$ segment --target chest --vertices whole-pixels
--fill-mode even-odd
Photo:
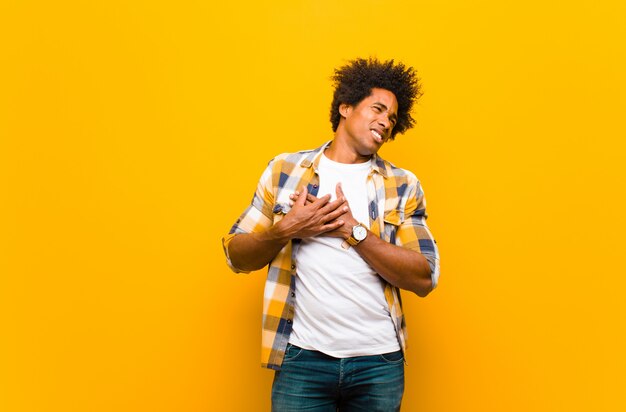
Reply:
[[[368,183],[368,170],[353,172],[338,173],[331,171],[319,170],[319,188],[317,196],[320,197],[329,194],[331,195],[331,200],[336,200],[337,196],[337,185],[340,184],[343,192],[347,200],[353,215],[357,220],[369,227],[370,213],[368,212],[369,208]]]

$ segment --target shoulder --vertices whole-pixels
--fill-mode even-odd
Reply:
[[[378,156],[377,160],[379,167],[383,168],[386,172],[387,176],[387,180],[391,180],[394,181],[396,186],[406,185],[411,186],[420,186],[420,181],[413,172],[407,169],[399,167],[392,163]]]
[[[288,153],[282,153],[276,156],[269,161],[268,166],[282,170],[292,170],[296,166],[304,164],[308,166],[307,161],[312,162],[316,155],[320,152],[321,148],[306,150]]]
[[[385,191],[387,195],[387,201],[392,203],[385,206],[390,209],[395,209],[399,210],[401,222],[405,222],[405,216],[408,217],[418,213],[417,215],[426,217],[424,193],[419,180],[414,173],[406,169],[398,167],[390,162],[380,159],[384,162],[387,177],[384,179]],[[386,214],[385,219],[391,219]]]
[[[269,161],[270,163],[274,162],[275,163],[298,163],[306,158],[310,153],[314,153],[316,150],[304,150],[300,151],[291,153],[283,153],[279,154]]]

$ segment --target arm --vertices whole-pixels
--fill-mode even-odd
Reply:
[[[359,254],[377,273],[391,284],[400,288],[412,291],[421,297],[425,297],[433,290],[433,286],[431,276],[431,270],[427,260],[421,253],[391,244],[374,235],[370,232],[366,238],[354,248]],[[355,219],[354,224],[346,222],[345,228],[351,228],[358,223]],[[352,231],[343,237],[345,238],[349,237]]]
[[[364,240],[354,247],[357,252],[381,277],[394,286],[411,291],[424,298],[434,288],[431,265],[428,259],[419,250],[414,250],[415,244],[419,245],[419,239],[415,240],[409,247],[396,246],[383,240],[370,232]],[[353,227],[359,223],[352,215],[349,209],[339,218],[344,221],[344,225],[333,231],[324,235],[346,239],[351,236]],[[400,227],[397,236],[406,238],[407,243],[411,243],[411,237],[417,237],[415,228],[410,221]],[[411,216],[417,210],[423,211],[421,199],[413,198],[412,202],[408,202],[407,216]],[[341,186],[337,185],[337,197],[344,197]],[[308,201],[314,201],[315,197],[308,195]],[[429,236],[429,231],[425,233],[420,233],[420,236]]]
[[[233,237],[225,247],[232,266],[241,271],[251,271],[260,269],[269,263],[288,242],[295,238],[304,238],[316,236],[322,233],[338,229],[343,225],[343,220],[337,219],[349,209],[344,197],[339,198],[333,202],[329,202],[331,195],[327,195],[306,204],[306,186],[302,191],[304,195],[299,198],[288,213],[276,224],[266,229],[255,232],[238,234]]]
[[[430,267],[426,258],[419,252],[391,244],[383,240],[369,232],[367,237],[354,248],[359,254],[381,277],[394,286],[414,292],[421,297],[425,297],[433,288]],[[359,223],[348,210],[342,218],[345,222],[343,226],[337,229],[336,233],[345,240],[352,235],[352,227]],[[344,196],[339,184],[337,190],[337,196]]]

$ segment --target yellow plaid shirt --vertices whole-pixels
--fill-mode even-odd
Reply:
[[[425,200],[421,186],[415,175],[406,170],[396,167],[374,154],[367,181],[370,227],[371,232],[387,242],[419,252],[425,256],[430,265],[433,288],[437,285],[439,274],[439,255],[437,245],[426,224]],[[310,194],[317,195],[319,184],[318,165],[322,153],[331,141],[314,150],[282,154],[271,160],[261,177],[251,204],[232,227],[228,235],[223,238],[223,245],[228,264],[235,273],[244,272],[232,266],[228,253],[229,242],[238,234],[265,231],[280,220],[290,209],[289,195],[306,185]],[[295,259],[300,242],[297,238],[285,245],[270,263],[264,293],[262,337],[262,366],[279,371],[292,328],[296,292],[295,288],[297,272]],[[406,350],[407,335],[399,288],[387,283],[384,291],[401,349]]]

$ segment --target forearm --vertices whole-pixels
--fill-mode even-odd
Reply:
[[[287,243],[289,239],[279,235],[273,227],[265,231],[257,233],[241,234],[236,235],[230,242],[228,249],[228,254],[232,265],[236,268],[243,271],[252,271],[261,269],[271,261]]]
[[[403,248],[389,243],[377,237],[370,232],[366,238],[354,248],[360,255],[377,273],[391,284],[400,288],[412,291],[421,297],[425,297],[432,289],[431,269],[427,260],[422,254],[416,251]]]
[[[306,204],[307,194],[306,187],[303,187],[302,192],[303,196],[296,202],[288,213],[277,223],[264,231],[247,234],[240,234],[231,239],[227,251],[231,265],[236,269],[244,271],[258,270],[268,264],[290,240],[297,238],[302,239],[316,236],[323,233],[335,230],[342,226],[344,222],[337,218],[348,210],[344,196],[330,203],[330,194]]]
[[[358,254],[382,277],[392,285],[414,292],[420,297],[424,297],[434,288],[431,276],[431,269],[427,259],[419,252],[394,245],[385,241],[368,231],[367,237],[354,247]],[[347,207],[345,214],[341,216],[345,224],[341,225],[337,229],[327,233],[329,236],[347,239],[351,236],[354,226],[359,223]],[[336,188],[337,197],[345,197],[339,183]]]

